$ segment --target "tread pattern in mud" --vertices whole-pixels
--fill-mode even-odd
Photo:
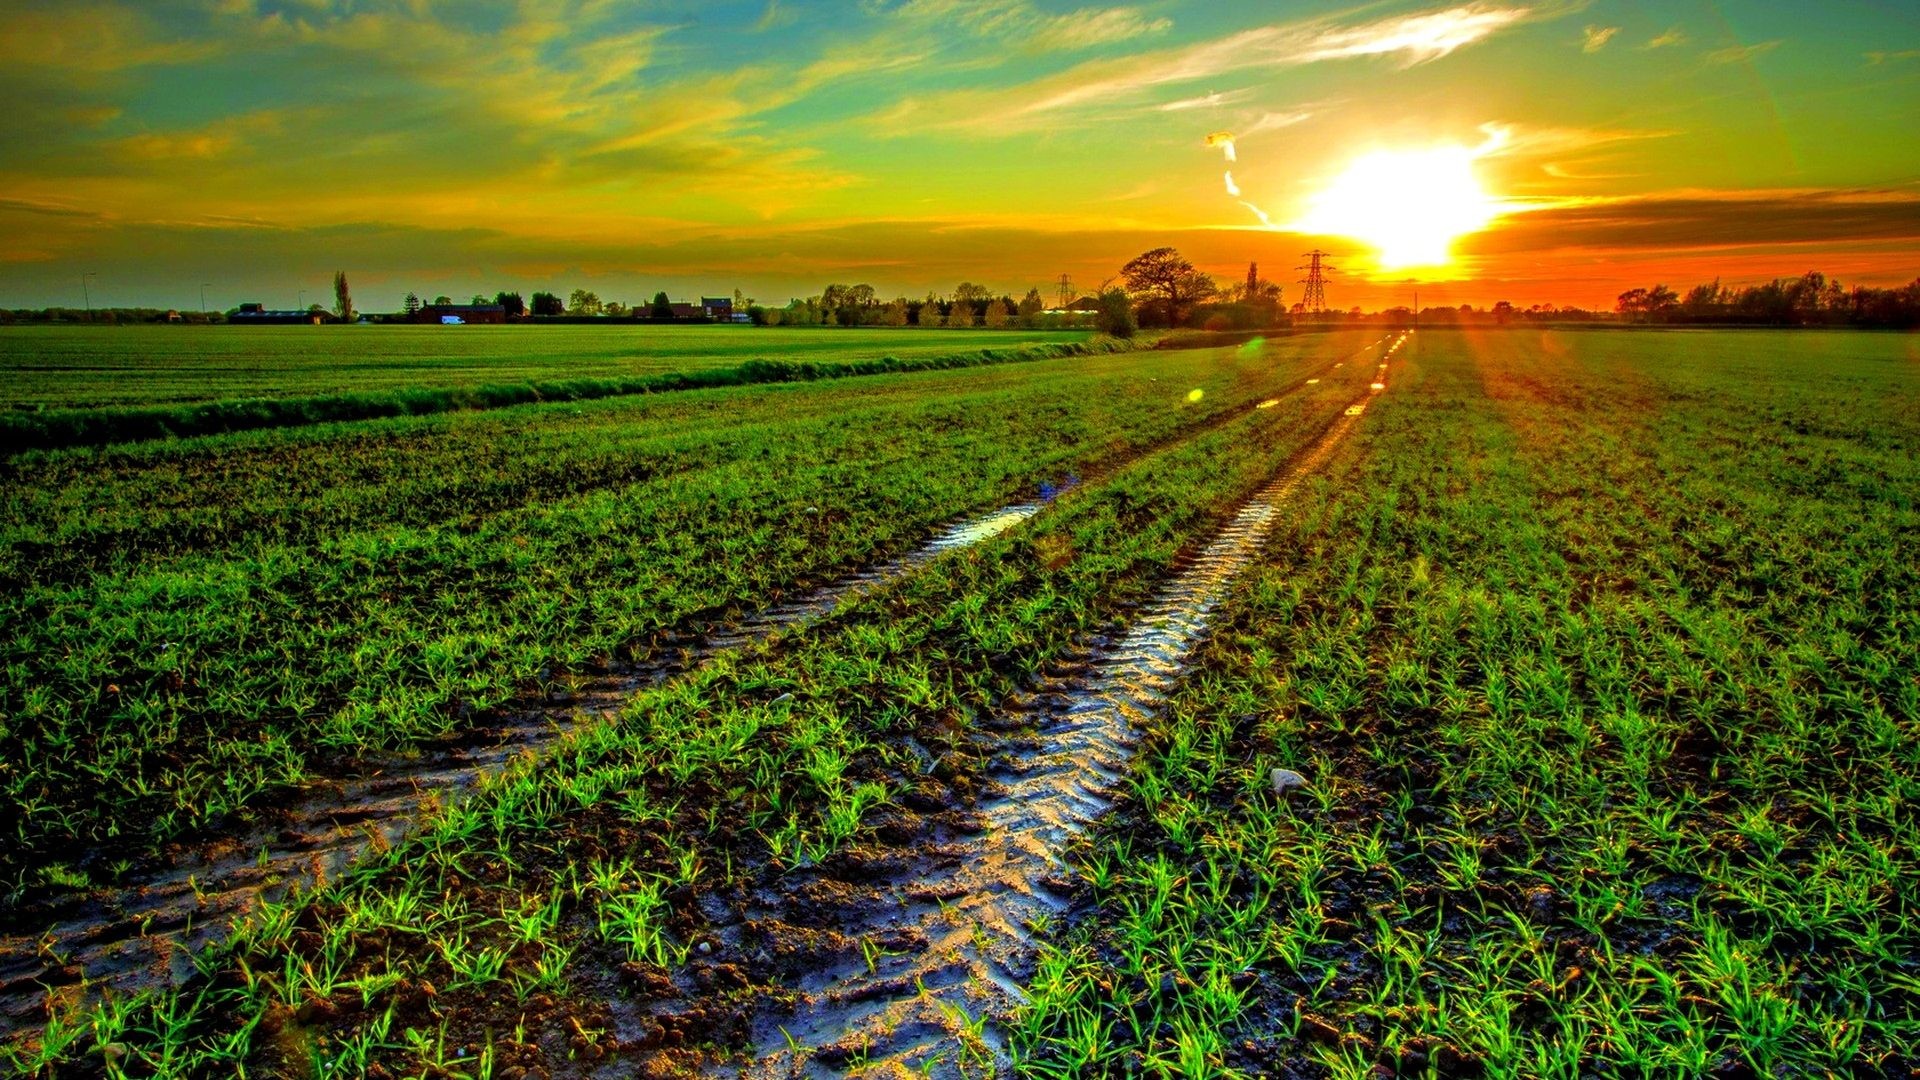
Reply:
[[[1070,912],[1072,882],[1062,858],[1073,841],[1111,806],[1110,794],[1124,776],[1136,729],[1163,706],[1234,578],[1255,557],[1295,489],[1325,463],[1364,411],[1349,408],[1279,476],[1251,497],[1198,555],[1152,599],[1119,640],[1096,646],[1072,674],[1053,677],[991,727],[1033,733],[1025,748],[1006,752],[1004,735],[982,739],[1000,752],[989,774],[998,789],[977,808],[977,833],[929,836],[910,868],[843,894],[827,929],[862,944],[851,957],[809,974],[755,1020],[751,1056],[716,1065],[716,1074],[741,1077],[839,1076],[852,1069],[877,1075],[974,1076],[1007,1072],[1010,1052],[996,1022],[1020,1004],[1039,950],[1038,932]],[[1385,387],[1384,357],[1368,397]]]

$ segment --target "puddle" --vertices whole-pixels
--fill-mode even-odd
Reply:
[[[839,1076],[854,1068],[874,1068],[874,1075],[976,1076],[1008,1070],[1006,1038],[995,1022],[1020,1003],[1040,946],[1036,930],[1068,915],[1073,876],[1062,860],[1071,842],[1111,806],[1109,794],[1124,776],[1137,727],[1162,707],[1236,575],[1255,557],[1295,489],[1324,463],[1357,422],[1350,408],[1280,476],[1249,499],[1203,551],[1156,594],[1122,638],[1095,646],[1074,673],[1049,678],[1020,705],[984,726],[1021,735],[983,736],[983,746],[999,753],[989,774],[995,792],[976,807],[978,830],[936,832],[915,843],[914,857],[881,863],[895,872],[873,874],[851,888],[810,870],[781,879],[787,896],[809,895],[803,911],[783,911],[779,901],[752,915],[794,919],[858,942],[861,947],[796,983],[797,1003],[768,1008],[755,1019],[750,1055],[715,1066],[716,1075],[739,1077]],[[821,894],[838,896],[822,920]]]
[[[616,709],[634,693],[684,673],[719,653],[764,639],[779,630],[826,616],[849,600],[904,576],[951,552],[983,542],[1035,516],[1045,503],[1016,504],[949,525],[919,548],[727,625],[688,633],[641,670],[602,680],[563,701],[517,715],[366,775],[307,784],[259,809],[263,823],[176,854],[167,866],[135,875],[111,891],[70,897],[8,917],[0,935],[0,1037],[45,1023],[48,999],[72,1000],[108,989],[124,993],[176,983],[193,972],[192,954],[224,937],[233,920],[264,899],[272,901],[340,874],[358,855],[400,842],[424,815],[472,790],[483,776],[524,755],[536,754],[580,724]]]

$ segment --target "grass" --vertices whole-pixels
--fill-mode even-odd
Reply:
[[[745,654],[722,657],[676,682],[637,696],[616,720],[576,734],[540,764],[513,768],[429,822],[421,834],[306,897],[262,908],[229,943],[198,958],[203,975],[179,990],[62,1014],[38,1041],[13,1045],[21,1072],[329,1072],[341,1067],[387,1076],[449,1070],[489,1052],[520,1067],[575,1068],[609,1054],[610,1001],[632,997],[680,965],[703,938],[699,894],[737,887],[747,874],[833,858],[910,789],[968,782],[952,770],[927,778],[903,739],[959,751],[967,724],[1092,628],[1115,617],[1336,414],[1354,388],[1331,384],[1160,446],[1101,480],[1077,486],[1024,526],[872,594],[834,618]],[[1174,356],[1163,362],[1189,376],[1214,368],[1217,387],[1243,381],[1246,400],[1272,392],[1285,355],[1257,349]],[[1071,408],[1105,415],[1138,383],[1162,387],[1148,409],[1177,416],[1198,378],[1155,378],[1136,367],[1123,379],[1078,386]],[[1016,414],[1041,407],[1028,372]],[[938,473],[930,458],[915,454],[916,476]]]
[[[1043,370],[988,369],[875,381],[702,391],[669,397],[394,420],[53,454],[18,463],[0,501],[0,625],[0,792],[0,869],[15,886],[69,886],[101,866],[244,811],[263,794],[367,754],[458,731],[486,713],[578,673],[648,656],[656,637],[696,618],[762,606],[849,567],[902,549],[958,514],[1016,500],[1263,394],[1290,344],[1265,357],[1230,349],[1103,358]],[[64,856],[75,839],[88,846],[83,861]]]
[[[1920,572],[1913,538],[1920,523],[1920,383],[1901,339],[1831,335],[1823,338],[1521,334],[1421,335],[1392,391],[1271,543],[1265,567],[1242,581],[1202,659],[1137,758],[1128,801],[1082,863],[1099,908],[1045,959],[1019,1030],[1028,1074],[1327,1075],[1903,1075],[1920,1063],[1920,837],[1911,807],[1920,795]],[[1274,766],[1303,772],[1313,787],[1282,799],[1268,783]]]
[[[0,409],[88,409],[187,404],[225,400],[387,393],[424,387],[453,388],[591,380],[617,380],[735,366],[754,359],[828,363],[882,358],[920,359],[1035,344],[1080,342],[1092,336],[1078,331],[834,330],[709,326],[366,326],[280,327],[140,326],[13,326],[0,329]]]
[[[7,495],[9,640],[43,634],[8,656],[8,746],[63,730],[68,746],[0,774],[66,777],[63,810],[137,829],[165,805],[81,768],[121,746],[165,745],[216,788],[244,743],[193,695],[254,676],[222,633],[300,642],[286,686],[331,688],[339,703],[258,721],[286,735],[301,772],[390,738],[384,721],[356,721],[356,693],[430,702],[408,731],[460,725],[446,703],[498,701],[533,664],[587,664],[703,612],[745,607],[909,544],[945,519],[1085,476],[1030,521],[755,648],[721,656],[500,775],[319,889],[259,908],[175,990],[56,1006],[46,1030],[0,1050],[22,1075],[578,1075],[680,1066],[689,1047],[744,1043],[744,1010],[787,991],[741,957],[704,958],[716,910],[799,865],[859,874],[857,850],[902,805],[967,806],[981,783],[971,737],[1039,672],[1126,617],[1236,506],[1365,390],[1371,366],[1352,362],[1307,386],[1293,373],[1354,343],[1295,339],[1285,343],[389,420],[40,455],[16,462]],[[1912,805],[1920,792],[1920,377],[1906,338],[1859,335],[1510,333],[1419,334],[1322,475],[1298,489],[1262,559],[1218,611],[1203,652],[1139,747],[1116,811],[1075,860],[1091,906],[1054,926],[1012,1033],[1027,1076],[1901,1075],[1920,1064],[1920,838]],[[96,648],[154,705],[95,707]],[[19,867],[55,866],[55,824],[42,824]],[[182,611],[196,640],[115,619]],[[651,1004],[684,1000],[696,978],[710,1010],[677,1020]],[[195,640],[193,668],[141,646]],[[510,649],[432,648],[483,631]],[[1275,794],[1274,767],[1304,774],[1308,788]],[[237,599],[194,607],[179,582]]]
[[[42,450],[459,411],[489,410],[537,402],[570,402],[688,390],[984,366],[1130,351],[1151,341],[1130,342],[1100,336],[1092,339],[1044,341],[954,351],[917,345],[905,359],[895,355],[863,356],[858,346],[829,354],[830,359],[743,359],[726,366],[701,357],[691,369],[605,377],[551,377],[533,381],[469,383],[446,386],[418,385],[299,395],[233,398],[199,402],[0,412],[0,454],[19,454]],[[1164,344],[1181,344],[1171,336]]]

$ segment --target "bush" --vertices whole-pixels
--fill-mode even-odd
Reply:
[[[1095,324],[1098,331],[1120,339],[1131,339],[1138,328],[1131,302],[1126,291],[1114,286],[1103,291],[1098,296],[1099,306],[1095,314]]]

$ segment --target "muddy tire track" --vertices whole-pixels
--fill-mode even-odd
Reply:
[[[1079,658],[986,724],[979,740],[994,790],[969,816],[937,816],[904,856],[869,863],[882,869],[853,888],[830,871],[790,875],[722,935],[729,946],[750,950],[769,933],[832,937],[849,946],[793,983],[754,1018],[748,1055],[715,1064],[714,1075],[749,1078],[879,1075],[972,1076],[1005,1074],[1011,1065],[1006,1033],[998,1024],[1023,1002],[1045,930],[1073,913],[1074,878],[1063,860],[1072,842],[1112,805],[1112,792],[1124,778],[1136,731],[1163,707],[1238,573],[1255,558],[1296,489],[1326,463],[1385,385],[1387,350],[1370,387],[1276,477],[1242,504],[1231,520],[1149,601],[1120,638],[1096,642]]]
[[[548,747],[568,733],[615,711],[634,694],[686,673],[726,651],[752,646],[781,631],[829,616],[842,605],[919,570],[944,555],[983,542],[1033,517],[1047,504],[1038,501],[1012,504],[947,526],[918,548],[729,623],[707,622],[679,631],[640,666],[613,679],[601,679],[546,706],[518,711],[431,749],[424,755],[350,778],[315,781],[259,808],[263,820],[210,843],[178,846],[160,868],[132,875],[119,887],[9,913],[0,940],[0,1035],[44,1022],[48,996],[65,997],[110,989],[125,993],[179,982],[193,972],[192,954],[224,938],[233,920],[259,904],[328,882],[368,850],[383,850],[402,841],[425,816],[472,791],[484,777]]]
[[[193,973],[193,955],[224,938],[235,920],[260,904],[327,883],[369,850],[384,850],[403,841],[426,816],[473,791],[484,777],[542,752],[571,731],[614,712],[636,693],[681,676],[723,653],[752,646],[785,631],[828,617],[848,602],[913,574],[941,557],[1000,535],[1043,511],[1051,498],[1007,505],[948,525],[919,547],[753,613],[698,618],[657,639],[647,660],[627,671],[581,683],[554,699],[492,718],[475,728],[349,777],[315,780],[258,804],[254,822],[214,839],[176,844],[151,866],[134,869],[116,887],[19,907],[0,918],[0,1038],[42,1024],[52,1003],[68,1004],[104,990],[127,993],[178,983]],[[1153,442],[1107,459],[1056,494],[1067,497],[1145,457],[1219,428],[1308,386],[1292,373],[1278,397],[1223,410]],[[1311,370],[1325,373],[1340,364],[1322,362]]]

